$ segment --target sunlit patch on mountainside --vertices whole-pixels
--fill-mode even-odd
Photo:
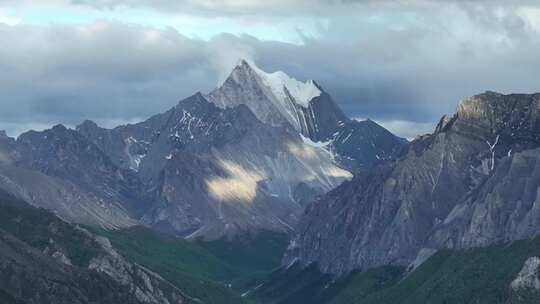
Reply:
[[[317,156],[317,151],[315,147],[305,144],[299,144],[292,142],[287,143],[287,145],[289,152],[290,152],[297,157],[302,158],[304,158],[308,160],[312,160],[316,158]]]
[[[226,160],[220,160],[218,165],[230,175],[227,177],[216,177],[206,181],[210,195],[216,199],[222,201],[240,201],[248,203],[252,202],[256,195],[257,185],[259,181],[263,180],[263,176],[256,172],[245,168],[233,162]]]
[[[301,144],[290,142],[287,145],[287,149],[297,158],[301,161],[309,164],[311,168],[318,166],[326,177],[343,178],[348,179],[354,176],[348,171],[337,166],[330,160],[334,158],[332,154],[330,158],[326,155],[332,153],[324,149],[324,145],[317,146],[315,142],[311,144],[305,143]],[[313,176],[306,177],[306,180],[310,180],[317,177],[314,173]]]
[[[339,177],[348,179],[353,177],[353,175],[348,171],[333,165],[331,166],[330,166],[323,168],[323,171],[327,176],[341,178]]]

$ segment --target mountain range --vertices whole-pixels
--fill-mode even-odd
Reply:
[[[104,129],[88,119],[72,130],[60,125],[44,131],[30,131],[20,135],[16,140],[3,136],[0,170],[0,187],[36,206],[47,208],[67,221],[110,228],[121,228],[136,225],[144,225],[163,232],[190,238],[203,237],[212,239],[263,230],[292,232],[306,204],[316,196],[324,194],[349,179],[358,171],[365,171],[377,164],[394,158],[407,143],[370,120],[358,121],[347,118],[330,96],[315,81],[301,82],[281,72],[267,73],[242,59],[220,87],[207,94],[198,93],[181,101],[171,109],[139,123]]]
[[[134,124],[104,128],[87,119],[74,128],[58,125],[43,131],[29,131],[13,139],[0,131],[0,300],[9,303],[244,303],[248,304],[325,303],[538,303],[540,299],[540,198],[540,94],[502,94],[489,91],[460,101],[455,114],[443,116],[432,132],[407,142],[370,120],[358,121],[347,117],[328,93],[314,80],[302,82],[280,72],[267,73],[253,63],[241,59],[223,83],[209,93],[195,93],[164,112]]]
[[[515,94],[505,95],[493,92],[487,92],[461,101],[455,114],[441,119],[432,134],[421,136],[411,142],[398,158],[364,174],[360,174],[319,199],[308,207],[292,241],[284,262],[300,261],[305,264],[317,263],[322,271],[339,274],[386,265],[406,266],[420,263],[441,248],[464,249],[536,237],[540,231],[540,215],[538,189],[540,185],[539,165],[540,149],[540,94]]]

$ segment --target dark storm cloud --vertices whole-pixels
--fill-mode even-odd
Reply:
[[[22,124],[61,122],[74,125],[87,117],[103,122],[138,119],[166,108],[182,97],[191,94],[197,89],[209,89],[209,81],[215,80],[215,71],[210,68],[204,45],[201,41],[187,39],[174,31],[158,31],[144,27],[114,23],[95,23],[82,26],[49,26],[45,27],[27,26],[0,26],[0,34],[3,42],[0,48],[0,90],[2,94],[0,121],[13,125],[18,122]]]
[[[285,46],[264,48],[257,51],[265,65],[284,68],[294,73],[319,79],[350,114],[382,120],[410,120],[419,122],[436,121],[442,114],[453,111],[459,99],[488,90],[495,90],[503,92],[529,92],[540,91],[539,79],[540,61],[537,55],[540,50],[539,27],[535,28],[525,16],[527,12],[539,14],[538,8],[528,12],[521,9],[472,5],[424,5],[416,7],[404,6],[401,11],[386,11],[384,7],[368,12],[358,12],[354,18],[342,18],[330,19],[328,26],[319,39],[307,39],[302,47]],[[286,62],[279,58],[288,58]]]
[[[500,2],[474,1],[434,1],[411,5],[400,5],[392,0],[379,5],[364,1],[351,1],[349,8],[368,3],[369,9],[350,11],[337,17],[328,15],[315,37],[305,36],[302,44],[266,41],[249,36],[220,35],[208,41],[187,38],[172,29],[160,30],[137,25],[109,22],[102,22],[73,26],[62,25],[32,26],[25,25],[9,26],[0,24],[0,93],[0,129],[7,128],[12,135],[26,128],[45,126],[59,122],[74,125],[87,118],[109,126],[122,122],[139,120],[166,109],[181,99],[198,91],[208,91],[223,79],[239,57],[250,57],[266,70],[283,70],[300,79],[314,78],[334,96],[350,116],[376,119],[404,136],[411,137],[411,131],[424,132],[443,114],[453,111],[459,99],[487,90],[506,92],[540,92],[539,76],[540,66],[540,7],[531,2],[509,5]],[[231,15],[236,7],[255,12],[262,3],[245,1],[205,2],[186,1],[186,5],[206,2],[206,10],[218,13],[220,5],[228,5]],[[346,1],[319,1],[319,8],[330,6],[347,7]],[[122,1],[94,1],[93,5],[114,5]],[[302,9],[308,2],[300,1],[290,4]],[[140,1],[131,4],[150,5],[149,1]],[[168,1],[151,2],[167,6]],[[281,9],[279,5],[273,8],[276,12]]]

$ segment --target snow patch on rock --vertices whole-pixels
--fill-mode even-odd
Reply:
[[[312,99],[321,95],[321,91],[312,80],[301,82],[281,71],[270,73],[264,72],[251,62],[252,67],[262,79],[264,84],[271,89],[272,93],[281,101],[285,103],[288,97],[287,92],[293,97],[296,103],[306,108],[309,106],[309,103]]]

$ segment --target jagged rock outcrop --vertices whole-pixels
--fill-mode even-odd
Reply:
[[[87,138],[90,138],[94,144],[101,148],[106,155],[120,168],[137,170],[140,162],[137,157],[141,151],[143,156],[144,152],[133,148],[129,139],[124,138],[120,132],[116,132],[112,130],[99,127],[95,122],[86,120],[75,129]]]
[[[164,303],[177,304],[185,303],[187,298],[179,289],[145,268],[129,263],[114,250],[107,239],[95,236],[87,231],[64,222],[46,211],[34,208],[4,192],[0,191],[0,289],[6,298],[23,303],[145,303],[160,304]]]
[[[455,115],[441,119],[433,134],[416,139],[396,162],[381,166],[372,172],[357,175],[353,181],[345,183],[308,207],[284,260],[285,265],[296,258],[306,264],[316,262],[324,272],[341,273],[387,264],[406,265],[413,261],[422,248],[466,248],[531,237],[540,233],[540,199],[537,195],[540,182],[539,160],[540,152],[540,94],[518,94],[504,95],[492,92],[487,92],[462,101]]]
[[[138,222],[130,216],[125,208],[117,202],[103,195],[84,188],[76,183],[59,177],[45,174],[29,166],[16,162],[20,157],[17,148],[15,139],[9,138],[0,139],[0,188],[33,205],[54,211],[61,218],[73,222],[110,228],[119,228],[131,226]]]
[[[144,213],[144,197],[145,193],[141,191],[142,187],[138,177],[132,171],[116,166],[105,153],[79,133],[61,125],[57,125],[51,129],[40,132],[31,131],[20,135],[16,141],[17,161],[20,165],[35,169],[45,174],[63,179],[74,183],[84,189],[97,195],[101,195],[103,200],[120,206],[135,217],[139,213]]]
[[[125,260],[112,246],[110,242],[107,238],[93,235],[85,231],[85,233],[99,245],[100,253],[91,259],[88,265],[88,269],[103,273],[122,286],[128,289],[130,294],[134,295],[137,300],[146,303],[183,303],[188,296],[183,294],[181,290],[169,283],[159,275],[139,265],[132,264]]]
[[[127,289],[122,288],[119,284],[96,273],[77,269],[60,263],[51,258],[47,257],[11,236],[0,230],[0,269],[2,274],[0,276],[1,290],[9,295],[11,299],[25,303],[105,303],[142,303],[137,301],[129,294]]]
[[[403,148],[408,144],[406,140],[398,137],[371,120],[367,119],[362,121],[351,120],[341,123],[331,136],[325,139],[328,144],[327,148],[335,155],[338,162],[347,168],[352,168],[356,171],[368,170],[378,164],[393,160],[401,153]]]
[[[516,277],[511,283],[511,288],[514,290],[520,290],[527,289],[540,290],[539,268],[540,266],[540,258],[536,257],[529,257],[525,262],[522,268]]]

